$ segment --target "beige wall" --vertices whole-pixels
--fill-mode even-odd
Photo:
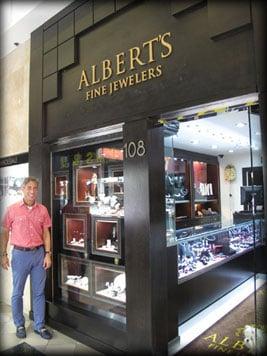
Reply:
[[[0,152],[0,157],[4,157],[21,153],[28,152],[28,128],[29,106],[29,78],[30,56],[30,39],[21,45],[8,55],[1,60],[0,90],[1,116]],[[11,303],[12,283],[11,267],[7,272],[0,267],[1,290],[0,301],[9,304]],[[25,287],[24,296],[24,312],[28,313],[30,309],[30,285],[28,279]],[[9,256],[11,255],[9,247]]]
[[[29,106],[29,78],[30,56],[30,39],[24,43],[20,45],[13,51],[1,60],[0,87],[1,111],[1,148],[0,157],[4,157],[17,154],[24,152],[28,152],[28,128]]]

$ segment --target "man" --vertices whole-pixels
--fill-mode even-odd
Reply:
[[[13,285],[12,300],[11,298],[13,320],[16,327],[16,337],[21,338],[26,338],[25,321],[23,313],[23,294],[27,276],[30,275],[32,288],[34,327],[34,331],[45,339],[51,339],[53,334],[44,326],[45,320],[45,296],[44,292],[46,277],[46,270],[51,267],[51,247],[49,227],[51,226],[51,220],[46,207],[36,202],[38,190],[38,180],[32,176],[24,179],[22,186],[23,200],[8,207],[2,223],[2,267],[7,270],[10,265],[7,250],[8,241],[10,236],[10,244],[13,245],[11,265],[12,269]]]

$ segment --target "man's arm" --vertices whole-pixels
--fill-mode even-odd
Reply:
[[[1,240],[1,264],[4,269],[8,270],[9,264],[9,260],[7,252],[7,247],[9,239],[9,230],[6,228],[2,227]]]
[[[43,230],[43,239],[44,243],[45,255],[43,266],[46,269],[50,268],[52,263],[51,258],[51,241],[49,228],[45,227]]]

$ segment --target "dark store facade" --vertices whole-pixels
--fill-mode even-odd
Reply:
[[[141,1],[116,0],[112,1],[75,1],[31,34],[29,156],[29,172],[40,179],[40,200],[48,207],[52,217],[53,266],[48,276],[46,292],[48,325],[104,353],[167,354],[175,343],[179,343],[179,325],[257,273],[267,274],[263,263],[266,253],[264,234],[264,202],[266,198],[266,140],[262,134],[266,129],[266,91],[264,59],[263,16],[267,6],[262,1]],[[244,142],[238,132],[223,147],[217,138],[208,152],[209,143],[220,131],[209,132],[220,118],[224,130],[241,119],[246,128]],[[204,149],[194,147],[193,132],[196,122],[199,136],[206,132]],[[249,160],[243,164],[240,158],[226,160],[229,152],[238,151]],[[238,185],[236,197],[233,183]]]

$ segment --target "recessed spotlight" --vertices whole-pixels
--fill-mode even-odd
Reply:
[[[219,147],[216,145],[212,145],[211,148],[213,149],[217,149]]]
[[[230,153],[233,153],[234,151],[235,150],[231,149],[227,151]]]
[[[14,44],[13,42],[14,46],[17,46],[15,47],[19,46],[19,42],[14,42]]]
[[[235,124],[236,127],[241,128],[247,125],[247,124],[243,122],[238,122],[240,123]]]
[[[255,135],[260,136],[262,134],[260,132],[256,132]]]

